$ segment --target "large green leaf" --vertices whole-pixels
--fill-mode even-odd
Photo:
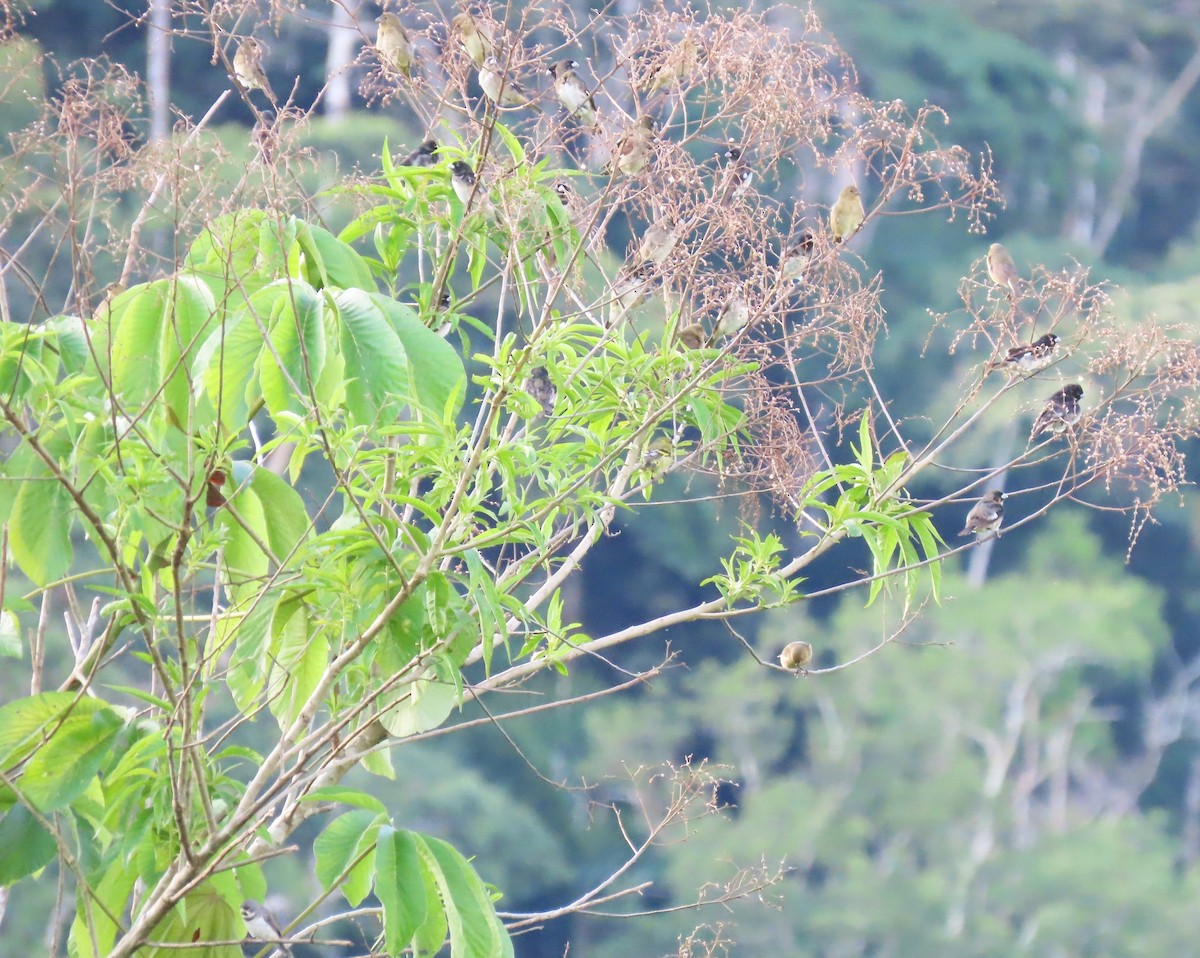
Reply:
[[[285,728],[293,722],[318,685],[329,659],[329,644],[326,631],[320,627],[311,627],[309,610],[303,599],[293,598],[279,602],[272,623],[272,635],[267,692],[269,708],[278,720],[281,727]]]
[[[375,283],[365,260],[347,244],[322,227],[301,223],[297,225],[296,242],[304,257],[305,276],[312,285],[319,288],[330,287],[343,289],[356,288],[364,290],[375,290]]]
[[[339,888],[351,905],[357,907],[370,890],[370,878],[374,871],[374,853],[371,847],[379,830],[386,820],[386,816],[374,811],[358,809],[344,814],[333,820],[315,840],[316,875],[324,890],[332,890],[337,882],[350,872],[355,872],[354,880],[345,880]],[[362,885],[360,867],[366,863],[366,886]],[[354,865],[361,856],[362,861]]]
[[[411,945],[415,934],[426,920],[427,904],[421,865],[414,835],[385,825],[378,834],[375,868],[375,889],[383,908],[385,943],[389,953],[398,954]]]
[[[176,904],[164,919],[149,933],[152,940],[163,943],[164,947],[146,947],[138,951],[139,958],[178,958],[182,954],[204,958],[242,958],[241,946],[235,943],[243,937],[244,924],[238,911],[229,901],[239,894],[233,876],[225,872],[216,875]],[[208,941],[222,941],[230,943],[205,945]],[[181,944],[193,945],[185,950],[179,949]]]
[[[119,927],[108,915],[120,916],[124,911],[137,878],[137,872],[124,861],[119,859],[110,864],[103,874],[92,879],[87,893],[76,894],[76,916],[70,932],[70,954],[77,958],[95,958],[108,954],[115,940]]]
[[[401,340],[409,370],[412,394],[419,407],[437,419],[447,416],[452,417],[461,407],[464,397],[466,375],[460,357],[448,343],[422,323],[418,315],[409,307],[379,293],[371,293],[371,299],[381,308]]]
[[[76,709],[53,719],[47,730],[51,733],[48,741],[36,748],[24,767],[19,783],[21,791],[27,800],[42,811],[52,811],[68,805],[82,794],[109,757],[112,745],[123,727],[122,719],[107,707],[98,709]]]
[[[281,294],[277,288],[255,293],[247,305],[237,312],[229,314],[225,322],[213,332],[198,351],[194,367],[194,381],[196,390],[207,398],[209,406],[219,413],[220,420],[229,432],[236,433],[245,428],[251,410],[261,396],[261,387],[254,373],[263,342],[271,304]]]
[[[286,250],[293,243],[297,224],[290,218],[281,223],[276,215],[262,210],[242,209],[219,217],[212,221],[193,243],[185,260],[185,266],[203,280],[208,287],[233,300],[239,300],[284,275],[287,261]]]
[[[432,873],[444,905],[449,928],[451,955],[455,958],[503,958],[506,936],[498,920],[491,900],[482,882],[467,860],[444,840],[422,835],[418,844],[423,862]]]
[[[49,864],[55,856],[57,848],[54,838],[24,805],[15,805],[0,820],[0,886],[7,886]]]
[[[404,346],[392,323],[374,297],[360,290],[339,290],[332,295],[339,321],[341,350],[346,364],[346,402],[352,423],[371,425],[394,417],[400,406],[409,401],[409,374]]]
[[[261,351],[258,364],[262,395],[272,416],[277,417],[284,411],[305,415],[312,406],[312,396],[325,365],[326,349],[324,298],[310,285],[302,281],[280,281],[271,288],[282,290],[272,304],[268,340]]]
[[[45,469],[21,479],[9,518],[9,542],[13,558],[23,573],[40,587],[60,578],[69,570],[73,554],[70,533],[73,514],[73,503],[66,489]]]

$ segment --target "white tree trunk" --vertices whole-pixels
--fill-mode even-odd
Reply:
[[[361,0],[332,0],[332,15],[328,27],[328,41],[326,61],[326,87],[324,99],[326,115],[332,120],[340,120],[349,113],[351,106],[350,65],[353,61],[360,42],[360,30],[357,23],[357,14]]]
[[[170,114],[170,88],[169,79],[171,24],[171,0],[150,0],[148,25],[146,78],[150,113],[150,139],[154,142],[168,138],[171,129]]]

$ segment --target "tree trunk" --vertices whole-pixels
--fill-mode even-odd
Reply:
[[[170,89],[169,76],[171,29],[171,0],[150,0],[148,23],[146,78],[150,113],[150,141],[159,141],[168,138],[171,129],[170,114]]]
[[[351,104],[350,67],[360,40],[360,29],[357,22],[357,14],[361,0],[332,0],[333,11],[328,27],[328,41],[326,61],[326,89],[324,98],[326,115],[332,120],[341,120],[350,112]]]

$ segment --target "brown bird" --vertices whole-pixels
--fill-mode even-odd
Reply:
[[[636,257],[636,261],[653,263],[657,265],[663,263],[676,247],[680,239],[677,229],[668,221],[664,219],[654,223],[644,232]]]
[[[1080,401],[1083,394],[1082,386],[1076,384],[1068,384],[1051,396],[1034,423],[1030,436],[1030,440],[1047,431],[1059,436],[1079,422],[1081,415]]]
[[[477,21],[469,13],[464,11],[451,19],[452,27],[467,54],[477,67],[482,67],[487,57],[495,54],[496,47],[495,42],[488,28]]]
[[[376,39],[376,48],[380,61],[388,67],[410,78],[415,58],[414,48],[398,16],[392,13],[383,13],[377,19],[378,29]]]
[[[545,418],[552,415],[557,395],[557,391],[545,367],[535,367],[530,372],[522,387],[524,391],[534,398],[540,406],[540,418]]]
[[[987,255],[986,264],[989,277],[994,284],[1007,290],[1010,297],[1019,293],[1019,278],[1014,260],[1002,244],[997,242],[990,245]]]
[[[587,88],[576,72],[579,65],[574,59],[564,59],[551,66],[548,71],[554,79],[554,88],[556,96],[567,111],[569,115],[577,117],[585,124],[594,128],[597,127],[597,109],[593,94]]]
[[[630,269],[622,268],[612,286],[608,322],[609,327],[614,326],[636,307],[652,297],[662,278],[655,275],[652,264],[647,263]]]
[[[480,86],[486,96],[501,108],[513,108],[526,107],[538,112],[541,110],[533,103],[530,96],[515,79],[504,75],[500,64],[495,56],[488,56],[478,71],[478,75]]]
[[[830,223],[835,242],[842,243],[859,229],[865,218],[865,211],[858,187],[848,184],[840,193],[830,212]]]
[[[640,172],[646,167],[657,130],[657,124],[654,118],[648,115],[641,115],[635,124],[624,132],[618,141],[610,159],[601,172],[609,175],[613,170],[632,175]]]
[[[727,301],[718,318],[714,330],[713,336],[714,342],[717,338],[734,336],[748,325],[751,317],[751,310],[745,299],[738,295],[734,295]]]
[[[1028,376],[1045,368],[1053,362],[1056,348],[1060,340],[1056,334],[1048,333],[1031,343],[1009,348],[1004,359],[994,364],[992,368],[1003,368],[1007,372],[1014,375]]]
[[[813,659],[813,648],[808,642],[797,640],[789,643],[784,647],[779,656],[780,664],[786,669],[797,671],[802,670]]]
[[[802,280],[812,258],[814,250],[814,236],[811,230],[805,228],[796,241],[785,250],[781,258],[781,275],[785,281],[796,282]]]
[[[253,37],[248,37],[238,46],[233,59],[234,77],[247,91],[257,89],[265,93],[271,101],[276,102],[276,97],[271,88],[262,66],[264,46]]]
[[[698,65],[699,59],[699,46],[690,36],[685,36],[678,46],[664,54],[660,63],[650,75],[643,91],[648,95],[663,89],[675,83],[687,80]]]
[[[964,529],[958,535],[963,536],[974,534],[981,536],[986,533],[998,530],[1002,521],[1004,509],[1003,500],[1007,498],[1007,494],[999,490],[990,490],[973,506],[967,517]]]
[[[676,334],[676,341],[688,349],[701,349],[706,345],[707,337],[703,326],[699,323],[690,323],[679,328]]]

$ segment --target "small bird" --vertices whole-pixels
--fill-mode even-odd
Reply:
[[[1004,359],[993,364],[993,368],[1003,368],[1007,373],[1025,376],[1030,375],[1045,368],[1053,362],[1055,350],[1060,340],[1056,334],[1048,333],[1031,343],[1009,348]]]
[[[440,146],[435,139],[426,138],[419,146],[406,156],[399,165],[409,167],[433,167],[438,161],[437,155]]]
[[[810,229],[804,229],[796,241],[786,248],[781,258],[781,273],[784,281],[797,282],[801,281],[814,254],[814,235]]]
[[[248,37],[238,46],[233,59],[233,67],[235,78],[247,91],[257,89],[265,93],[272,102],[276,102],[276,97],[270,85],[262,66],[263,46],[255,37]]]
[[[488,56],[478,70],[478,75],[480,86],[486,96],[501,108],[509,107],[513,108],[524,107],[540,112],[539,108],[532,101],[531,97],[515,79],[504,76],[500,63],[495,56]]]
[[[593,128],[597,127],[597,109],[593,94],[587,88],[577,74],[578,62],[572,59],[564,59],[552,65],[548,70],[554,79],[554,88],[556,96],[567,111],[569,115],[577,117],[585,124]]]
[[[523,390],[535,399],[540,404],[540,418],[552,416],[557,395],[557,390],[544,367],[535,367],[530,372],[523,385]]]
[[[456,160],[451,165],[451,184],[454,191],[464,206],[468,204],[475,190],[477,179],[475,172],[469,164],[461,160]]]
[[[639,173],[646,167],[657,131],[657,123],[651,115],[641,115],[635,124],[624,132],[618,141],[610,159],[601,172],[610,175],[614,170],[631,175]]]
[[[1018,293],[1019,287],[1019,278],[1014,260],[1002,244],[997,242],[991,244],[988,251],[986,261],[988,276],[994,284],[1007,290],[1010,298]]]
[[[1080,401],[1083,395],[1083,388],[1077,384],[1068,384],[1051,396],[1034,423],[1030,436],[1030,440],[1047,431],[1059,436],[1079,422],[1081,415]]]
[[[651,441],[641,461],[649,473],[652,480],[656,481],[662,479],[670,470],[675,461],[675,444],[672,438],[668,436],[660,436]]]
[[[813,649],[810,643],[798,640],[789,643],[784,647],[779,656],[780,663],[784,668],[796,671],[802,670],[813,658]]]
[[[734,295],[727,301],[718,318],[714,330],[713,339],[734,336],[748,325],[751,314],[750,308],[744,299],[738,295]]]
[[[975,534],[979,537],[986,533],[998,530],[1002,521],[1004,509],[1003,500],[1007,498],[1007,494],[999,490],[990,490],[973,506],[967,517],[964,529],[959,533],[960,537]]]
[[[415,56],[413,45],[398,16],[386,11],[377,18],[378,29],[376,39],[376,47],[380,61],[390,68],[407,77],[411,77]]]
[[[830,212],[830,223],[835,242],[842,243],[859,229],[865,218],[865,212],[860,193],[855,185],[847,185],[840,193]]]
[[[699,63],[699,48],[695,40],[686,35],[677,47],[665,54],[662,61],[650,75],[643,91],[648,95],[666,88],[674,83],[686,81]]]
[[[633,309],[653,296],[657,278],[654,273],[652,264],[647,263],[630,269],[622,269],[613,283],[611,290],[612,297],[609,314],[608,327],[614,326]]]
[[[701,349],[706,345],[707,337],[703,326],[699,323],[692,323],[677,329],[676,340],[687,349]]]
[[[494,55],[496,48],[495,42],[489,30],[473,18],[470,13],[464,11],[451,19],[452,26],[469,58],[479,67],[483,66],[487,57]]]
[[[677,231],[666,219],[654,222],[644,233],[636,255],[636,261],[652,263],[657,265],[663,263],[676,247],[680,238]]]
[[[728,203],[742,196],[748,190],[753,178],[754,172],[749,160],[745,156],[742,147],[734,145],[725,151],[723,158],[725,168],[723,180],[724,185],[720,199],[721,203]]]
[[[283,935],[281,927],[272,912],[260,903],[252,900],[247,900],[242,903],[240,911],[247,930],[247,937],[262,941],[272,941],[282,939]],[[292,950],[289,945],[280,941],[279,946],[286,955],[293,955]]]

